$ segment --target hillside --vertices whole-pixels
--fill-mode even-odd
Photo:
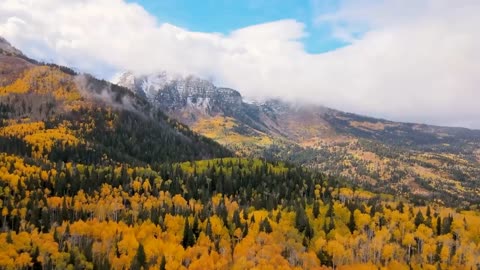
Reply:
[[[191,76],[185,77],[172,75],[165,72],[158,74],[139,76],[127,72],[118,80],[120,84],[147,98],[151,104],[165,111],[168,115],[189,126],[194,130],[226,146],[242,156],[265,157],[272,160],[286,160],[299,164],[317,168],[331,174],[341,176],[364,188],[400,195],[421,201],[429,201],[434,200],[446,204],[457,204],[461,202],[466,205],[479,203],[480,151],[480,131],[406,123],[395,122],[347,113],[320,106],[288,103],[278,100],[270,100],[260,103],[247,103],[236,90],[218,87],[207,81]]]
[[[303,142],[307,136],[321,138],[341,151],[350,151],[353,130],[379,130],[382,124],[364,124],[373,121],[323,108],[301,109],[278,101],[259,105],[244,103],[240,95],[232,89],[218,89],[206,83],[200,88],[194,78],[162,94],[170,100],[161,106],[147,93],[133,93],[125,88],[85,75],[80,75],[66,67],[42,64],[28,58],[4,40],[0,40],[0,211],[0,269],[116,269],[193,269],[474,269],[480,265],[479,231],[480,215],[476,209],[448,208],[433,201],[424,206],[397,196],[359,188],[341,178],[325,174],[320,170],[278,161],[236,157],[217,143],[193,132],[186,126],[167,117],[160,109],[202,131],[200,124],[210,128],[210,137],[221,136],[229,147],[245,147],[245,155],[265,154],[289,157],[295,161],[310,158],[307,153],[317,154],[323,148],[313,145],[308,150]],[[427,145],[416,138],[408,138],[418,151],[423,151]],[[308,119],[311,131],[298,127],[301,119]],[[363,147],[362,140],[373,143],[366,133],[355,143]],[[458,130],[455,138],[468,135],[472,131]],[[334,130],[327,114],[339,121]],[[216,125],[220,121],[225,124],[220,131]],[[415,128],[406,124],[402,129]]]
[[[7,153],[26,155],[36,158],[46,158],[50,160],[82,162],[91,164],[108,161],[138,163],[158,163],[168,161],[181,161],[232,155],[218,144],[194,133],[187,127],[167,117],[160,111],[150,106],[146,100],[133,94],[126,89],[110,83],[96,79],[88,75],[80,75],[67,68],[54,65],[45,65],[29,59],[15,49],[9,49],[7,41],[2,41],[0,56],[0,134],[0,150]]]

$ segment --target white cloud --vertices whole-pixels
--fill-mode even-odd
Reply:
[[[139,5],[128,4],[121,0],[79,0],[75,1],[53,0],[2,0],[0,4],[0,34],[32,57],[72,66],[108,78],[120,71],[131,70],[142,73],[167,69],[175,72],[192,73],[215,79],[218,83],[238,89],[246,96],[255,97],[276,96],[319,103],[338,109],[398,120],[473,127],[480,128],[479,88],[480,36],[477,27],[480,23],[480,3],[476,0],[387,0],[343,0],[337,11],[319,15],[315,22],[331,26],[338,37],[352,42],[349,46],[323,54],[308,54],[299,40],[307,34],[303,24],[294,20],[283,20],[236,30],[228,35],[192,32],[169,24],[158,22]]]

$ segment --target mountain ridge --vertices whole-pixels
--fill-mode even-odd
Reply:
[[[69,68],[52,64],[45,64],[29,59],[21,52],[11,49],[0,50],[0,71],[3,75],[0,80],[0,136],[2,141],[1,150],[5,152],[64,161],[71,161],[89,163],[116,162],[128,162],[134,164],[156,163],[167,161],[181,161],[211,157],[231,156],[230,152],[215,142],[193,132],[186,126],[168,117],[158,109],[153,107],[145,98],[134,94],[126,88],[96,78],[87,74],[78,74]],[[12,144],[22,146],[11,148]],[[9,43],[2,39],[3,45]]]
[[[6,53],[7,54],[19,56],[22,55],[23,57],[23,53],[19,50],[11,45],[6,39],[0,36],[0,52],[4,54]]]
[[[424,199],[432,199],[439,190],[448,190],[445,195],[451,199],[468,197],[470,201],[476,201],[475,197],[479,192],[475,183],[480,178],[480,165],[477,154],[480,150],[480,131],[464,128],[446,127],[423,124],[397,122],[349,113],[317,105],[293,103],[275,99],[268,99],[262,102],[246,103],[238,90],[231,89],[225,93],[221,90],[230,88],[216,87],[210,82],[189,76],[168,81],[161,79],[169,77],[163,71],[158,84],[150,79],[156,75],[147,75],[134,77],[135,84],[127,85],[121,81],[117,82],[139,94],[146,91],[141,85],[148,85],[151,96],[149,102],[165,111],[168,115],[189,126],[195,131],[217,141],[241,155],[291,161],[295,163],[319,168],[329,173],[346,177],[361,186],[386,191],[402,190],[404,196],[415,194]],[[383,186],[386,180],[392,186]],[[451,187],[459,184],[462,188]],[[469,192],[463,192],[463,188],[467,188]]]
[[[148,99],[145,95],[85,74],[78,74],[67,67],[39,63],[21,56],[0,52],[1,75],[0,94],[0,222],[0,269],[325,269],[475,269],[480,263],[478,228],[480,220],[475,190],[479,188],[470,178],[469,162],[460,160],[462,153],[445,155],[434,140],[432,145],[422,144],[422,128],[375,120],[323,108],[301,107],[275,101],[258,104],[244,103],[236,90],[215,87],[207,83],[195,85],[196,80],[163,84],[159,98]],[[443,164],[428,163],[427,154],[453,162],[463,180],[440,179],[432,195],[425,187],[435,182],[422,176],[414,179],[410,169],[435,176],[449,172],[438,170]],[[209,139],[196,133],[166,114],[189,119],[191,127],[237,151],[252,151],[244,155],[259,155],[263,158],[242,158]],[[437,134],[432,127],[433,136],[452,136],[459,151],[469,152],[460,142],[463,133]],[[414,161],[411,157],[423,159],[411,164],[407,171],[390,170]],[[396,138],[413,144],[403,148],[392,143]],[[405,180],[410,180],[410,190],[400,190]],[[424,197],[403,197],[411,190]],[[305,165],[301,166],[275,159],[282,158]],[[397,130],[411,135],[392,136]],[[353,176],[356,182],[346,181],[346,176]],[[383,186],[386,192],[374,192]],[[137,85],[152,87],[148,82]],[[442,202],[454,207],[442,207]]]

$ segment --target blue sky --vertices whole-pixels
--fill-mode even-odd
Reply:
[[[214,32],[226,34],[237,29],[253,25],[286,19],[294,19],[305,24],[308,35],[302,40],[306,51],[310,53],[320,53],[333,50],[348,44],[332,37],[330,26],[315,23],[315,18],[321,14],[334,11],[337,8],[339,0],[205,0],[201,1],[197,0],[130,0],[130,2],[135,2],[141,5],[151,14],[157,17],[159,23],[169,23],[192,31],[207,32]]]

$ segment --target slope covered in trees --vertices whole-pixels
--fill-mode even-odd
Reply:
[[[110,160],[133,163],[152,163],[229,156],[230,152],[211,140],[193,133],[185,126],[168,118],[160,111],[151,107],[143,98],[134,95],[126,89],[86,75],[78,75],[70,69],[53,65],[43,65],[32,61],[25,65],[26,60],[17,56],[3,55],[0,61],[1,70],[8,70],[9,80],[1,80],[0,91],[0,151],[37,158],[45,158],[51,160],[73,161],[91,164]]]
[[[155,168],[123,165],[98,166],[59,162],[31,163],[24,159],[2,153],[0,157],[1,176],[0,195],[2,204],[0,266],[6,269],[40,268],[49,269],[195,269],[320,269],[325,268],[354,269],[383,267],[389,269],[475,269],[480,262],[479,234],[480,216],[475,212],[467,211],[459,212],[438,206],[418,207],[386,195],[377,195],[363,190],[353,190],[324,175],[295,167],[235,158],[162,165]]]
[[[435,203],[419,206],[399,197],[349,187],[344,181],[317,171],[279,162],[231,157],[231,153],[212,141],[196,134],[153,108],[143,99],[120,87],[53,65],[42,65],[10,50],[0,53],[0,73],[9,75],[0,79],[0,269],[379,269],[477,269],[480,265],[480,216],[479,212],[445,208]]]
[[[286,102],[275,99],[252,103],[244,101],[240,93],[232,89],[217,87],[210,82],[193,76],[182,77],[162,72],[157,74],[141,75],[126,72],[119,80],[120,84],[141,95],[146,96],[153,105],[161,108],[170,116],[188,125],[194,130],[205,136],[213,139],[240,155],[247,157],[261,157],[269,159],[284,160],[304,166],[310,166],[345,178],[365,188],[379,192],[395,192],[419,201],[434,201],[447,205],[457,205],[459,201],[464,206],[475,205],[479,203],[480,160],[477,155],[480,151],[480,131],[461,128],[443,127],[419,124],[396,122],[353,114],[311,104]]]

